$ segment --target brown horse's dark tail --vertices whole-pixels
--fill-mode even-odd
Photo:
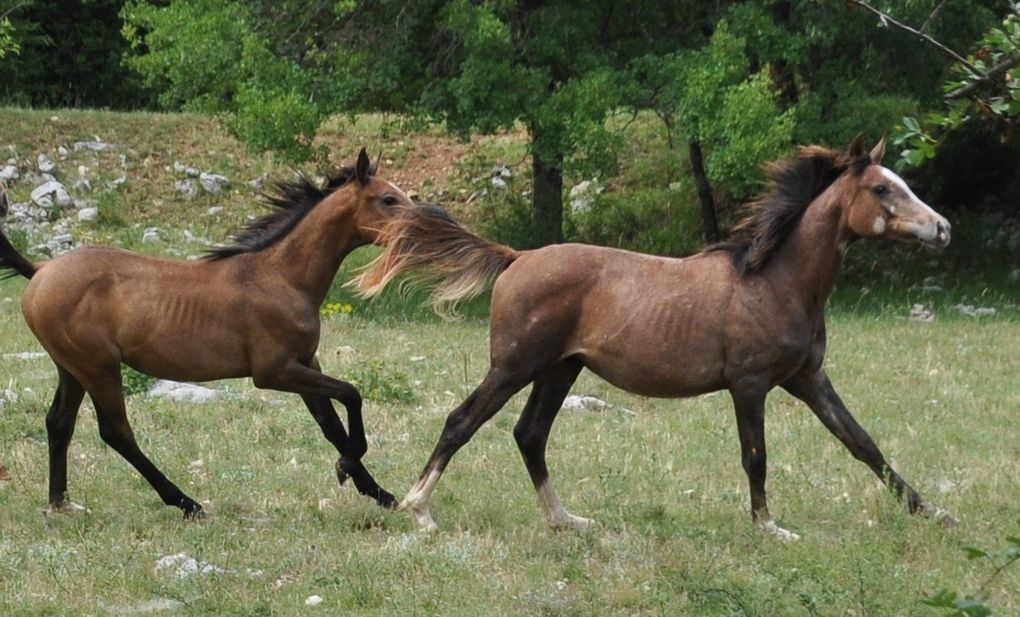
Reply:
[[[0,280],[11,278],[18,275],[31,279],[37,271],[37,266],[21,254],[10,242],[6,235],[0,230]]]
[[[474,298],[489,289],[497,277],[518,257],[518,253],[510,247],[489,242],[473,234],[458,223],[440,206],[425,204],[409,208],[388,222],[381,232],[379,243],[386,247],[383,253],[364,268],[358,276],[349,283],[366,296],[376,296],[391,280],[410,272],[411,280],[432,288],[430,302],[438,313],[448,315],[453,313],[458,303]]]

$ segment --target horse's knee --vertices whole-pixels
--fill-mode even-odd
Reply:
[[[51,412],[47,414],[45,422],[47,432],[48,442],[55,445],[67,442],[70,438],[70,432],[73,428],[74,424],[74,418],[65,413]]]
[[[522,421],[518,421],[513,430],[513,435],[516,443],[522,451],[528,448],[531,444],[533,440],[532,433],[529,425],[527,425]]]
[[[99,423],[99,434],[104,443],[118,451],[125,443],[131,440],[125,436],[131,435],[130,427],[116,422],[106,421],[101,420]]]
[[[453,413],[447,417],[438,445],[439,449],[458,449],[467,443],[470,439],[474,432],[472,420],[463,414]]]
[[[532,424],[525,424],[518,422],[514,429],[513,434],[516,442],[520,451],[526,455],[533,452],[544,450],[546,442],[546,435]]]

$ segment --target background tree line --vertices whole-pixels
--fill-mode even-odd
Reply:
[[[87,0],[66,2],[0,0],[0,96],[6,104],[184,110],[223,115],[230,129],[254,150],[270,149],[298,161],[316,155],[312,137],[327,116],[376,111],[396,112],[422,124],[439,122],[461,136],[523,126],[528,134],[533,186],[528,243],[536,245],[563,240],[564,176],[612,178],[620,166],[621,134],[608,119],[619,114],[654,113],[692,177],[703,212],[706,238],[716,239],[715,202],[744,200],[756,191],[760,164],[790,151],[798,143],[844,144],[856,133],[894,136],[906,165],[933,201],[960,208],[996,208],[1014,213],[1020,189],[1020,141],[1014,129],[1020,105],[1014,64],[990,77],[991,70],[1018,54],[1017,5],[1005,0],[922,0],[868,3],[831,0],[750,0],[725,3],[636,0],[423,0],[416,2],[333,0]],[[947,102],[945,89],[971,86],[970,91]],[[962,64],[930,42],[961,52]]]

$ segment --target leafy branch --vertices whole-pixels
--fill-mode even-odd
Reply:
[[[923,31],[933,17],[930,17],[920,29],[916,29],[899,21],[863,0],[849,0],[850,4],[859,6],[877,15],[880,21],[884,25],[891,25],[910,33],[919,38],[926,43],[941,51],[955,61],[968,68],[975,74],[980,74],[980,69],[970,63],[967,59]]]
[[[919,29],[900,22],[865,0],[847,0],[850,4],[861,7],[877,15],[882,25],[895,27],[909,33],[956,61],[952,71],[959,76],[945,84],[946,111],[929,114],[922,122],[910,117],[904,118],[902,126],[897,127],[893,140],[896,145],[904,146],[897,167],[916,166],[935,156],[938,145],[947,134],[969,120],[976,119],[1013,123],[1020,119],[1020,81],[1012,72],[1020,63],[1020,5],[1014,5],[1011,13],[1004,18],[1001,27],[991,29],[977,42],[976,51],[966,58],[924,32],[936,18],[945,4],[945,0],[938,4]]]

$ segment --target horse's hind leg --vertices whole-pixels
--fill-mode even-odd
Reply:
[[[332,443],[341,455],[336,464],[337,477],[341,484],[350,476],[360,494],[372,497],[381,506],[387,508],[396,508],[396,501],[393,495],[381,488],[359,459],[349,459],[344,456],[347,450],[348,438],[343,426],[329,398],[321,395],[301,395],[304,402],[320,427],[326,439]]]
[[[538,495],[540,505],[550,526],[557,528],[571,527],[581,529],[591,526],[595,521],[570,514],[563,506],[549,476],[545,454],[549,433],[565,398],[583,367],[582,362],[574,357],[556,365],[536,379],[525,408],[514,429],[514,436]]]
[[[478,429],[507,403],[510,397],[526,385],[527,381],[511,381],[501,376],[502,371],[491,369],[484,381],[465,401],[448,416],[442,433],[418,481],[401,501],[399,509],[409,511],[421,530],[432,532],[436,527],[430,513],[430,503],[431,495],[439,479],[453,455],[466,444]]]
[[[49,458],[49,498],[50,508],[54,511],[60,511],[68,505],[67,496],[67,453],[85,391],[81,384],[68,372],[58,365],[57,367],[59,382],[53,401],[46,417]]]
[[[839,439],[855,458],[865,463],[900,498],[906,497],[909,512],[930,516],[950,525],[956,522],[949,514],[929,503],[891,468],[869,434],[858,424],[835,391],[825,372],[821,369],[813,373],[798,375],[781,385],[792,395],[805,402],[831,433]]]
[[[136,468],[156,491],[164,503],[182,509],[185,518],[194,518],[202,516],[202,506],[186,495],[159,470],[145,455],[138,446],[127,418],[125,405],[118,368],[116,377],[105,379],[87,389],[96,409],[100,435],[105,442]]]

